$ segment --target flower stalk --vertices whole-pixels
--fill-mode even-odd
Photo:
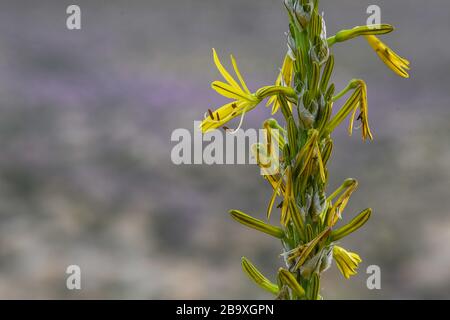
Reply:
[[[372,210],[367,208],[341,227],[336,227],[339,220],[349,220],[345,207],[358,185],[356,179],[348,179],[327,197],[329,172],[327,166],[333,151],[332,132],[349,116],[348,132],[350,136],[355,129],[360,129],[363,140],[374,139],[368,121],[367,85],[363,80],[354,79],[341,91],[336,94],[332,78],[335,61],[331,50],[333,46],[358,37],[365,37],[382,61],[399,76],[408,78],[409,62],[395,53],[376,37],[394,31],[393,26],[386,24],[357,27],[340,31],[327,39],[325,21],[319,11],[319,0],[283,0],[289,19],[289,24],[287,44],[288,49],[274,85],[263,87],[253,92],[248,87],[237,66],[236,60],[231,55],[231,61],[236,77],[232,76],[222,64],[215,50],[213,54],[214,61],[225,82],[214,81],[211,88],[232,101],[214,111],[208,110],[200,127],[203,132],[216,129],[235,118],[241,117],[238,129],[242,124],[245,114],[254,109],[266,98],[273,114],[280,111],[284,120],[282,124],[271,118],[264,121],[263,126],[267,133],[267,143],[254,145],[252,149],[257,159],[271,158],[273,148],[279,148],[279,172],[264,175],[273,190],[268,202],[266,215],[268,222],[278,210],[279,227],[255,218],[237,210],[231,210],[230,214],[235,220],[248,227],[277,238],[282,244],[280,255],[284,260],[285,265],[279,269],[276,284],[270,281],[246,258],[242,259],[242,269],[254,282],[280,299],[322,299],[320,292],[321,275],[331,266],[333,259],[345,279],[355,274],[361,259],[359,255],[338,246],[337,242],[359,229],[369,220]],[[340,102],[348,93],[352,93],[337,111],[333,112],[334,105]],[[263,170],[264,161],[258,161]]]

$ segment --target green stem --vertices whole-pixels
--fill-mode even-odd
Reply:
[[[352,79],[344,89],[332,98],[333,103],[334,102],[338,100],[351,90],[352,90],[358,87],[359,83],[360,80],[354,79]]]

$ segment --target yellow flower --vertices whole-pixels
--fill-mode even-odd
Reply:
[[[409,78],[408,70],[410,70],[410,62],[404,58],[403,58],[398,55],[393,51],[385,44],[381,41],[374,35],[368,35],[364,37],[375,51],[382,61],[392,70],[398,75],[405,78]]]
[[[358,264],[362,261],[358,254],[348,251],[341,247],[335,245],[333,249],[333,256],[340,271],[347,280],[351,276],[357,273],[356,269],[358,268]]]
[[[356,89],[350,97],[337,113],[330,121],[327,125],[326,129],[326,133],[330,133],[351,113],[348,131],[351,136],[352,135],[356,113],[359,108],[360,113],[356,120],[361,120],[362,136],[363,140],[369,139],[373,141],[373,136],[370,129],[368,121],[367,86],[363,80],[353,79],[345,89],[332,99],[335,101],[343,96],[350,90]]]
[[[373,140],[373,136],[370,129],[368,121],[368,113],[367,90],[367,86],[365,82],[361,80],[357,81],[358,85],[358,89],[360,92],[359,107],[360,113],[357,120],[361,120],[362,138],[364,140],[368,139]],[[352,113],[348,129],[349,134],[351,135],[353,130],[353,125],[356,114],[356,107]]]
[[[262,100],[250,92],[237,66],[237,63],[232,55],[231,58],[233,68],[239,81],[239,84],[222,65],[216,52],[213,48],[213,55],[216,66],[226,82],[218,81],[214,81],[211,86],[215,90],[220,94],[235,101],[226,104],[215,111],[208,110],[208,114],[205,115],[205,119],[201,123],[200,127],[203,133],[219,128],[229,121],[239,116],[243,117],[246,112],[252,110]]]
[[[286,55],[283,63],[282,68],[275,83],[275,86],[282,86],[289,87],[291,84],[293,73],[293,62],[289,55]],[[272,114],[276,113],[280,106],[280,102],[278,96],[272,96],[268,101],[267,106],[273,105],[272,106]],[[292,110],[292,106],[290,102],[288,102],[288,104],[291,110]]]

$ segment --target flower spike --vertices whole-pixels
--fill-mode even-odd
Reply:
[[[358,184],[355,179],[347,179],[334,191],[329,192],[329,172],[327,167],[333,151],[332,132],[344,121],[349,118],[348,133],[352,134],[354,129],[361,129],[363,141],[373,139],[368,119],[367,84],[361,79],[352,79],[343,90],[336,93],[333,78],[335,59],[332,50],[333,45],[364,36],[383,62],[399,76],[407,78],[410,62],[395,53],[376,37],[394,31],[393,26],[388,24],[365,25],[339,31],[334,36],[327,38],[325,21],[319,9],[319,0],[283,0],[289,16],[289,27],[286,34],[288,50],[274,85],[262,87],[255,91],[250,91],[239,69],[235,59],[231,54],[231,64],[235,74],[227,71],[213,48],[213,60],[223,79],[210,84],[214,90],[231,101],[216,110],[209,109],[201,125],[203,133],[221,127],[232,134],[239,130],[247,113],[267,98],[273,114],[280,110],[282,120],[266,119],[263,123],[264,133],[257,142],[251,144],[251,151],[263,177],[270,185],[266,214],[267,220],[250,216],[239,210],[230,210],[231,217],[244,226],[276,238],[281,244],[280,256],[286,265],[278,270],[276,283],[272,283],[247,258],[242,258],[242,268],[249,278],[278,299],[297,300],[321,300],[321,277],[334,261],[345,279],[355,275],[361,260],[360,256],[339,246],[338,242],[362,228],[371,217],[372,210],[367,208],[342,225],[338,225],[339,219],[347,218],[347,205]],[[240,117],[238,129],[231,130],[223,124]],[[339,110],[334,110],[334,104],[346,97]],[[276,215],[278,221],[275,226],[268,220]],[[251,197],[256,201],[261,201],[259,194]]]
[[[216,81],[212,82],[211,86],[216,92],[225,97],[235,101],[225,104],[214,112],[209,110],[204,119],[200,125],[201,131],[204,133],[222,127],[228,122],[237,117],[241,116],[239,128],[242,124],[244,116],[247,112],[253,109],[264,99],[268,97],[277,97],[282,94],[295,101],[296,96],[295,92],[292,88],[280,85],[286,82],[281,80],[279,85],[262,87],[253,94],[249,90],[237,65],[235,58],[231,54],[231,61],[238,80],[237,82],[230,73],[224,67],[219,58],[215,49],[213,49],[213,59],[218,70],[226,82],[220,81]],[[231,131],[235,133],[238,129]]]

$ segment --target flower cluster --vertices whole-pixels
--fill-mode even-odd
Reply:
[[[274,85],[263,87],[252,93],[245,82],[232,55],[231,61],[236,77],[232,76],[222,64],[215,50],[213,50],[214,62],[225,81],[213,81],[212,88],[231,101],[214,111],[208,110],[200,126],[203,133],[222,127],[228,132],[234,131],[223,126],[236,117],[240,117],[238,128],[242,125],[245,114],[258,106],[264,99],[268,99],[267,106],[272,106],[272,114],[281,111],[285,122],[281,125],[274,119],[265,120],[262,126],[266,129],[268,145],[254,146],[253,151],[258,159],[270,155],[275,141],[280,155],[279,173],[264,176],[274,190],[267,206],[267,221],[260,220],[238,210],[231,210],[230,214],[236,221],[280,240],[282,245],[281,255],[286,265],[278,271],[277,281],[273,282],[268,279],[246,258],[242,258],[242,267],[246,274],[260,286],[280,299],[320,299],[320,275],[329,268],[334,260],[345,279],[355,274],[361,259],[358,254],[348,251],[338,245],[339,241],[360,228],[368,221],[372,212],[370,208],[363,210],[348,222],[338,227],[338,222],[346,216],[345,209],[350,197],[357,187],[356,179],[348,179],[327,197],[328,164],[333,148],[332,131],[349,117],[348,131],[351,135],[358,120],[363,140],[374,139],[369,124],[366,82],[355,78],[341,91],[335,94],[335,86],[331,81],[335,61],[331,50],[334,45],[363,36],[387,67],[401,77],[408,78],[409,62],[397,54],[379,40],[379,36],[393,31],[393,26],[386,24],[357,27],[340,31],[333,36],[327,37],[324,19],[319,13],[319,0],[285,0],[289,21],[287,52]],[[279,198],[279,226],[273,225],[269,221]],[[333,106],[348,94],[348,98],[332,117]]]

